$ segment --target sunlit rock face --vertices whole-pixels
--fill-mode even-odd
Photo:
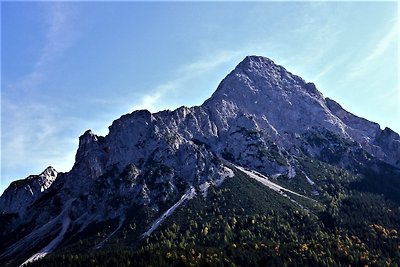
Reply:
[[[0,211],[11,213],[17,213],[22,215],[25,212],[26,208],[41,196],[42,196],[55,180],[58,176],[58,172],[52,167],[48,167],[39,175],[31,175],[25,179],[19,180],[12,182],[8,188],[4,192],[0,199]]]
[[[41,174],[13,182],[0,198],[0,213],[10,215],[3,234],[9,236],[28,224],[31,230],[2,248],[0,260],[9,259],[32,250],[46,238],[60,231],[60,226],[71,235],[84,231],[89,225],[115,219],[122,224],[132,208],[146,207],[156,214],[172,204],[190,200],[197,191],[206,197],[208,188],[234,176],[230,163],[257,171],[262,174],[272,176],[286,175],[291,179],[302,171],[296,163],[296,157],[313,157],[350,170],[355,164],[364,164],[372,158],[400,168],[400,136],[389,129],[381,130],[379,125],[349,113],[333,100],[324,98],[313,83],[309,83],[265,57],[248,56],[222,81],[213,95],[199,107],[181,107],[173,111],[163,111],[153,114],[146,110],[134,111],[115,120],[109,128],[109,134],[103,137],[87,131],[80,137],[74,165],[70,172],[59,175],[51,166]]]

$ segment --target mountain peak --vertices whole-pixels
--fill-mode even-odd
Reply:
[[[270,65],[270,66],[277,65],[272,60],[266,57],[253,55],[249,55],[251,56],[246,56],[238,65],[237,67],[244,69],[254,68],[258,68],[263,67]]]
[[[249,114],[253,114],[257,119],[259,124],[271,128],[271,132],[275,134],[286,132],[304,131],[311,125],[318,125],[336,131],[342,132],[340,122],[326,107],[324,103],[324,98],[313,83],[307,83],[300,77],[291,73],[281,66],[276,64],[269,58],[258,56],[247,56],[220,84],[217,90],[205,104],[211,110],[217,107],[219,115],[234,118],[238,113]],[[303,115],[307,111],[307,116]]]
[[[30,204],[31,204],[36,200],[41,197],[57,178],[59,174],[53,167],[49,166],[42,173],[38,175],[31,175],[24,179],[17,180],[11,183],[10,185],[4,192],[0,199],[0,211],[4,212],[15,213],[23,214],[26,210]]]
[[[57,173],[56,169],[51,166],[47,167],[40,175],[41,176],[57,176],[58,172]]]
[[[289,72],[282,66],[277,64],[272,60],[266,57],[252,55],[250,56],[246,56],[236,67],[223,81],[218,88],[217,91],[225,84],[229,84],[229,87],[235,87],[244,93],[249,91],[245,89],[263,88],[262,92],[267,93],[272,90],[277,91],[288,91],[298,90],[311,91],[315,94],[316,89],[313,83],[308,84],[300,77]]]
[[[173,111],[164,111],[153,114],[146,110],[139,110],[122,116],[113,122],[106,136],[99,136],[88,130],[80,137],[75,163],[71,171],[60,175],[54,168],[48,167],[40,174],[13,182],[0,199],[0,219],[3,231],[9,237],[0,254],[0,265],[9,260],[18,259],[36,251],[31,259],[57,248],[75,247],[81,239],[92,248],[96,244],[96,250],[103,244],[110,245],[116,240],[118,244],[136,244],[155,231],[161,223],[167,226],[172,220],[181,223],[194,221],[201,217],[176,217],[169,221],[168,217],[178,215],[173,210],[191,208],[186,203],[198,194],[195,206],[201,209],[189,214],[209,214],[208,204],[235,203],[225,212],[235,217],[235,208],[255,206],[248,211],[253,212],[266,203],[271,203],[293,219],[287,209],[310,211],[329,203],[337,194],[335,188],[350,193],[357,188],[348,184],[361,180],[377,188],[376,192],[399,201],[398,170],[400,154],[400,136],[389,129],[380,130],[379,125],[349,113],[333,100],[325,99],[313,83],[307,82],[266,57],[247,56],[220,84],[212,96],[200,107],[181,107]],[[383,172],[382,178],[368,177],[361,179],[349,175],[355,171],[362,174]],[[334,225],[338,214],[324,215],[315,222],[319,225],[328,219],[330,225]],[[222,229],[211,227],[209,237],[214,238]],[[248,226],[248,216],[236,227]],[[207,189],[212,188],[213,197],[207,197]],[[264,190],[270,191],[266,196],[259,197]],[[193,225],[193,232],[203,229]],[[265,209],[270,211],[271,205],[266,204]],[[261,223],[271,224],[258,217]],[[223,225],[218,221],[209,225]],[[66,233],[74,238],[63,238]],[[189,229],[189,224],[180,229]],[[301,244],[293,243],[293,247]]]
[[[299,82],[304,85],[305,81],[301,78],[291,73],[282,66],[277,64],[269,58],[262,56],[251,55],[245,57],[236,67],[233,73],[237,73],[239,71],[245,72],[247,74],[254,74],[263,76],[269,79],[284,79],[288,78],[296,82]]]

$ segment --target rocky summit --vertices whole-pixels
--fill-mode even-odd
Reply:
[[[307,265],[330,266],[372,264],[399,264],[398,235],[400,220],[400,136],[396,132],[348,112],[332,99],[325,98],[313,83],[307,82],[265,57],[248,56],[230,73],[224,78],[213,95],[200,106],[179,108],[173,111],[166,110],[153,114],[146,110],[139,110],[122,116],[113,122],[107,136],[99,136],[88,130],[80,137],[74,165],[68,173],[59,173],[50,166],[41,175],[32,175],[25,179],[12,182],[0,198],[1,226],[0,263],[7,266],[52,266],[56,263],[69,266],[201,265]],[[146,255],[155,256],[150,260]]]

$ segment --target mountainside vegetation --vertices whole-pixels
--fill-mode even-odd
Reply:
[[[96,249],[96,244],[100,239],[86,238],[80,239],[41,260],[29,264],[26,266],[350,266],[398,266],[400,257],[400,239],[399,235],[400,215],[400,206],[383,195],[370,192],[364,192],[353,185],[364,178],[355,176],[346,171],[314,159],[303,158],[300,162],[319,185],[317,189],[320,194],[312,196],[316,201],[303,201],[300,205],[284,197],[239,171],[235,169],[235,176],[226,180],[220,187],[211,186],[206,197],[199,194],[185,205],[175,211],[174,216],[168,217],[152,235],[136,240],[145,229],[144,224],[149,225],[150,220],[140,220],[146,217],[137,208],[131,211],[136,214],[100,249]],[[297,176],[290,181],[286,176],[276,180],[287,180],[283,184],[298,188],[310,186],[301,181],[305,177]],[[99,232],[98,236],[105,237],[106,233]],[[109,228],[115,227],[119,223],[115,222]],[[102,225],[99,229],[107,228]]]

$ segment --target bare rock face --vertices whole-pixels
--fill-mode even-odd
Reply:
[[[379,124],[376,123],[357,116],[343,109],[338,103],[326,97],[326,102],[328,107],[346,126],[347,131],[350,137],[360,144],[367,152],[386,162],[395,166],[400,167],[400,139],[398,134],[388,128],[381,130]]]
[[[289,151],[294,145],[298,145],[298,136],[308,135],[314,131],[318,132],[323,128],[346,139],[354,141],[369,153],[382,160],[400,167],[393,158],[399,159],[400,150],[393,145],[388,147],[376,141],[381,134],[381,130],[378,124],[352,114],[343,109],[339,104],[328,98],[324,98],[313,83],[307,83],[301,78],[292,74],[282,67],[275,64],[268,58],[253,56],[248,56],[221,82],[215,93],[201,106],[210,113],[221,135],[236,126],[239,118],[244,116],[251,117],[264,137]],[[394,141],[396,137],[392,136],[382,142],[386,143]],[[242,124],[242,127],[249,128],[248,124]]]
[[[387,162],[395,166],[400,166],[400,135],[389,128],[385,128],[385,129],[378,133],[374,140],[373,141],[375,145],[381,149],[384,153],[383,157],[382,158]]]
[[[233,123],[228,119],[234,120],[238,115],[243,114],[252,115],[263,132],[283,145],[284,141],[284,133],[300,133],[306,131],[312,127],[322,127],[346,135],[343,122],[337,117],[330,112],[321,93],[317,90],[313,84],[307,83],[301,78],[286,71],[283,67],[276,65],[269,59],[262,57],[251,56],[245,58],[221,83],[212,97],[203,104],[216,119],[220,120],[219,125],[222,129],[226,128]]]
[[[50,166],[43,171],[40,175],[31,175],[25,179],[19,180],[12,182],[8,188],[4,192],[0,198],[0,211],[11,213],[17,213],[21,215],[23,214],[27,207],[44,194],[46,191],[52,184],[58,176],[58,172],[54,168]]]
[[[80,175],[86,176],[94,178],[98,177],[102,175],[104,171],[103,166],[106,159],[106,149],[104,137],[98,136],[93,134],[91,130],[87,130],[79,139],[79,145],[78,150],[76,155],[75,164],[72,171],[79,170]]]
[[[179,200],[182,195],[199,190],[206,196],[208,186],[221,184],[233,171],[229,169],[229,162],[258,171],[266,175],[286,175],[291,178],[302,171],[296,166],[296,157],[315,157],[344,168],[350,168],[355,162],[362,165],[368,153],[377,160],[383,161],[396,167],[400,167],[400,136],[389,129],[381,130],[379,125],[349,113],[333,100],[324,98],[313,83],[308,83],[266,57],[248,56],[222,81],[212,96],[199,107],[181,107],[173,111],[163,111],[153,114],[146,110],[134,111],[115,120],[109,128],[109,134],[104,137],[96,135],[89,130],[80,137],[74,165],[71,171],[60,176],[51,166],[40,175],[13,182],[0,198],[0,210],[3,214],[18,213],[21,219],[8,224],[6,235],[10,236],[19,227],[29,224],[38,235],[36,240],[27,235],[23,240],[17,240],[0,256],[0,260],[12,258],[25,250],[25,244],[36,245],[51,232],[57,232],[57,226],[66,222],[70,233],[82,231],[91,224],[116,219],[122,222],[131,207],[147,207],[155,212]],[[52,222],[47,230],[39,230],[42,225]],[[40,203],[34,202],[40,198]]]

